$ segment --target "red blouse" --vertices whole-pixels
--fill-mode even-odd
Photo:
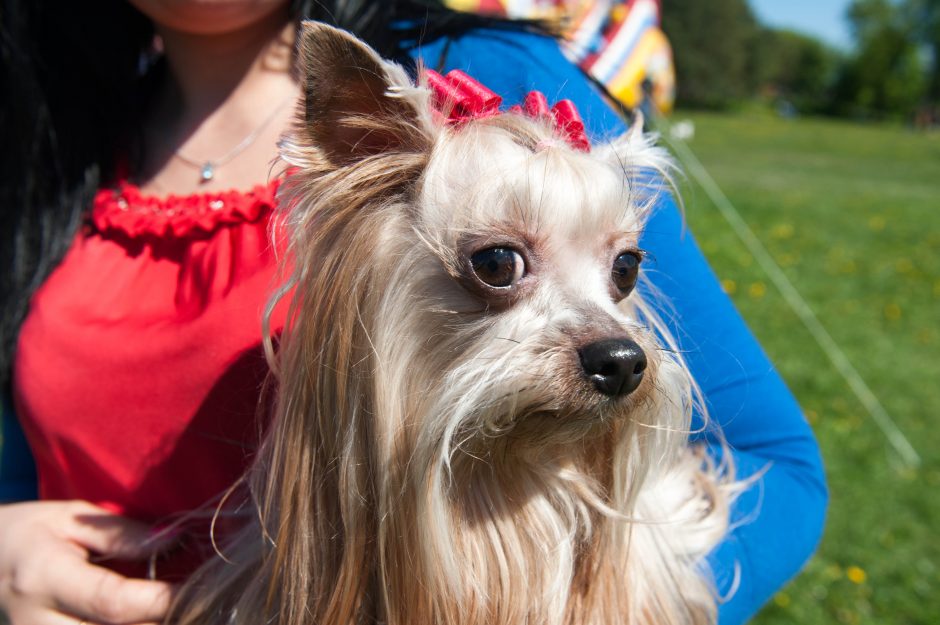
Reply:
[[[258,439],[259,390],[268,371],[260,348],[262,311],[275,285],[276,258],[268,228],[278,180],[245,193],[230,192],[161,198],[144,195],[131,183],[98,192],[90,218],[63,261],[34,296],[20,334],[14,369],[14,402],[37,463],[41,499],[83,499],[149,523],[166,524],[185,512],[210,506],[244,471]],[[195,561],[192,552],[162,570],[188,569]],[[284,324],[280,313],[271,322],[276,331]]]

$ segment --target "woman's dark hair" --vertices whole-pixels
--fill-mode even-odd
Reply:
[[[98,187],[114,182],[116,163],[129,161],[148,88],[148,56],[153,40],[152,24],[125,0],[96,0],[92,2],[62,2],[55,0],[0,0],[0,126],[4,144],[0,150],[0,303],[0,384],[7,385],[18,332],[27,311],[29,298],[61,259],[80,225]],[[291,7],[295,19],[313,19],[337,25],[358,35],[387,57],[405,60],[409,47],[478,27],[531,28],[538,26],[457,12],[430,0],[292,0]]]

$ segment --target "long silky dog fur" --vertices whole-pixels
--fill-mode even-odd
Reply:
[[[289,238],[288,281],[276,300],[289,302],[288,322],[271,357],[278,385],[275,412],[247,481],[256,512],[238,536],[183,587],[169,620],[179,624],[388,625],[524,625],[702,624],[716,621],[716,600],[704,557],[727,531],[729,503],[735,487],[730,466],[716,464],[687,443],[697,387],[641,287],[620,301],[611,295],[610,263],[623,249],[633,249],[670,169],[668,157],[640,127],[585,154],[565,145],[550,122],[508,112],[455,126],[444,124],[432,107],[430,91],[349,34],[310,22],[304,26],[299,54],[305,82],[304,110],[281,152],[294,171],[283,187],[280,226]],[[640,387],[627,397],[603,397],[581,371],[576,350],[586,342],[612,336],[627,336],[643,348],[650,362]],[[527,274],[509,294],[486,292],[473,284],[468,254],[496,243],[525,250]]]

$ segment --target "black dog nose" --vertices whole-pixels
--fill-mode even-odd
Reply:
[[[586,345],[578,350],[583,370],[601,393],[612,397],[628,395],[640,385],[647,363],[645,354],[638,344],[628,339],[607,339]]]

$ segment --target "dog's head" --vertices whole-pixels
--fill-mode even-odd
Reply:
[[[663,351],[637,287],[643,257],[638,238],[669,160],[638,127],[613,142],[586,152],[566,144],[553,122],[510,112],[450,125],[444,122],[426,85],[415,85],[400,67],[380,59],[370,48],[343,32],[313,22],[305,27],[300,52],[306,78],[304,119],[285,146],[285,158],[297,168],[288,200],[300,318],[306,319],[307,366],[350,367],[342,382],[369,396],[388,438],[413,437],[407,449],[436,447],[446,464],[458,446],[475,454],[484,453],[489,440],[569,443],[608,431],[624,419],[664,430],[683,430],[686,408],[663,412],[659,395],[681,405],[688,400],[688,383],[675,359]]]

